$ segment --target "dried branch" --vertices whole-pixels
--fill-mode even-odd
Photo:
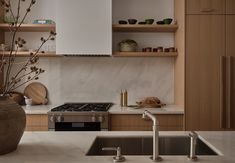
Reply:
[[[30,71],[21,75],[22,72],[26,72],[27,68],[30,66],[36,64],[39,59],[38,54],[40,50],[45,43],[50,40],[54,40],[56,38],[54,38],[56,34],[55,32],[50,32],[50,34],[45,40],[42,36],[41,40],[41,44],[35,52],[30,53],[30,55],[26,63],[23,64],[23,65],[15,75],[10,79],[11,74],[13,65],[15,64],[15,57],[17,56],[18,50],[19,47],[23,47],[26,42],[24,39],[18,38],[18,40],[16,40],[16,35],[19,30],[19,29],[25,20],[32,7],[36,2],[36,0],[31,0],[31,1],[26,11],[21,20],[20,19],[20,15],[21,1],[23,2],[26,0],[18,0],[17,11],[15,16],[12,10],[11,4],[11,0],[0,0],[1,4],[4,8],[6,12],[10,12],[11,16],[13,17],[14,23],[9,23],[9,27],[11,34],[12,32],[11,49],[9,55],[7,55],[8,59],[6,61],[5,56],[5,49],[2,50],[2,55],[0,67],[0,70],[3,70],[4,66],[7,65],[6,70],[5,80],[2,88],[3,90],[3,95],[7,94],[30,81],[38,79],[40,74],[45,72],[43,69],[39,68],[35,67],[37,66],[30,67]],[[15,51],[13,50],[15,45],[16,47]],[[26,82],[25,80],[26,77]]]
[[[14,47],[15,40],[16,34],[18,31],[18,30],[24,21],[29,12],[30,12],[31,8],[36,1],[35,0],[31,0],[31,1],[28,8],[27,7],[26,13],[25,13],[23,18],[19,24],[20,25],[17,25],[19,17],[17,14],[17,19],[15,23],[16,24],[14,29],[13,32],[12,41],[11,48],[8,60],[8,64],[6,74],[6,78],[4,84],[5,82],[5,89],[3,93],[3,94],[8,90],[8,86],[10,74],[11,73],[10,68],[12,64],[11,59],[12,61],[12,55]],[[18,3],[19,5],[21,4],[19,3]],[[11,8],[11,6],[8,7]],[[19,8],[18,10],[20,10]]]
[[[38,80],[39,78],[37,77],[41,74],[39,73],[40,74],[35,74],[35,76],[34,76],[30,79],[29,79],[26,81],[16,86],[15,85],[9,90],[12,90],[8,92],[10,92],[14,90],[27,83],[33,80]]]
[[[26,66],[30,66],[28,65],[36,63],[38,59],[37,60],[37,56],[40,51],[40,50],[45,43],[50,40],[51,40],[52,37],[53,39],[56,34],[55,32],[51,31],[50,34],[47,39],[41,38],[41,42],[42,41],[40,46],[39,47],[34,53],[32,52],[30,53],[30,57],[28,61],[27,60],[26,64],[24,64],[20,70],[14,77],[15,78],[17,78],[20,73],[28,67]]]

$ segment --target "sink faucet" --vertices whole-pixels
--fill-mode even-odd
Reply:
[[[197,161],[196,151],[196,147],[198,135],[196,132],[192,131],[189,135],[190,139],[190,153],[188,157],[191,161]]]
[[[145,110],[142,117],[144,118],[149,117],[153,122],[153,157],[152,155],[151,159],[156,162],[162,161],[162,159],[159,155],[159,123],[156,117],[150,112],[146,110]]]

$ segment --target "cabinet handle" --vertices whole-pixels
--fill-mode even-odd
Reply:
[[[200,10],[202,11],[200,12],[213,12],[215,10],[211,8],[204,8]]]
[[[226,128],[225,121],[226,116],[225,113],[224,109],[225,107],[225,100],[224,96],[225,98],[224,93],[225,93],[224,90],[225,92],[224,86],[225,88],[225,75],[224,71],[225,63],[226,59],[225,61],[225,56],[220,56],[220,128]]]
[[[231,71],[232,61],[232,57],[230,56],[228,56],[228,83],[227,81],[228,87],[228,92],[227,107],[227,119],[226,117],[227,123],[227,128],[230,129],[231,127]]]

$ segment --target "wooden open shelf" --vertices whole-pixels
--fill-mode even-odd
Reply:
[[[176,52],[113,52],[113,56],[116,57],[175,57],[179,54]]]
[[[56,27],[55,24],[22,24],[19,30],[21,32],[42,32],[55,31]],[[6,31],[6,32],[10,31],[11,26],[10,28],[9,25],[10,24],[5,24],[1,23],[0,26],[0,30]]]
[[[56,55],[56,53],[54,52],[46,52],[44,53],[38,53],[38,56],[43,57],[60,57],[60,55]],[[28,57],[30,54],[30,52],[17,52],[17,55],[15,56],[20,57]],[[5,52],[5,56],[9,56],[10,52]],[[0,56],[3,55],[3,52],[0,52]]]
[[[124,25],[114,24],[113,27],[113,31],[116,32],[174,32],[178,29],[178,25],[129,25],[131,24]]]

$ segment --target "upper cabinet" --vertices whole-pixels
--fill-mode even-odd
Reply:
[[[112,53],[112,4],[110,0],[69,0],[69,2],[66,0],[56,0],[56,30],[57,34],[56,43],[56,53],[61,55],[67,54],[90,55],[111,55]]]
[[[226,0],[226,14],[235,14],[235,0]]]
[[[186,11],[187,14],[224,14],[225,12],[225,5],[226,1],[225,0],[187,0],[186,3],[187,8]],[[227,1],[232,1],[229,3],[234,3],[233,0],[228,0]]]

